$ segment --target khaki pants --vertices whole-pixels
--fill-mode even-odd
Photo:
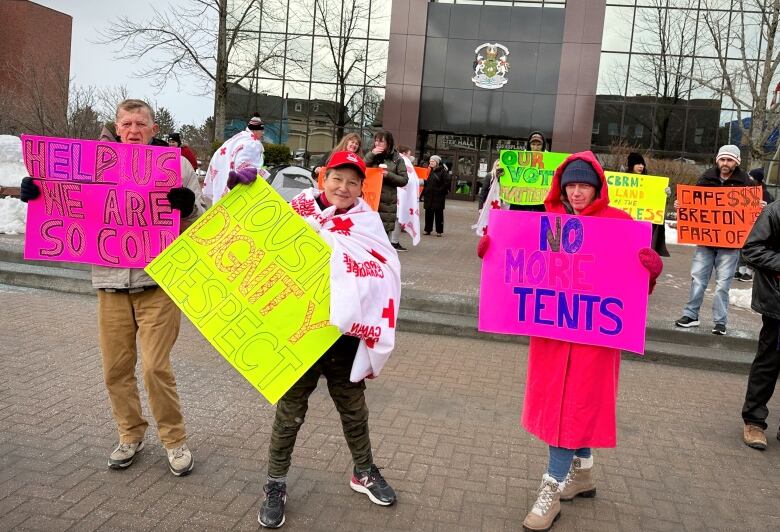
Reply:
[[[113,416],[117,424],[120,442],[133,443],[141,441],[144,437],[148,422],[143,418],[135,373],[137,357],[136,336],[140,342],[142,371],[151,411],[157,423],[160,439],[166,448],[171,449],[179,446],[187,439],[170,358],[170,353],[180,330],[180,311],[162,289],[154,287],[135,293],[98,291],[98,323],[104,378],[111,402]]]

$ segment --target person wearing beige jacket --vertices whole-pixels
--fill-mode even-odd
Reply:
[[[143,269],[92,266],[92,285],[97,289],[99,339],[105,381],[119,435],[119,443],[109,455],[108,466],[113,469],[124,469],[131,465],[136,455],[144,446],[144,437],[148,424],[142,414],[136,376],[137,347],[140,343],[143,376],[151,411],[157,423],[159,436],[167,452],[170,470],[176,477],[188,474],[194,466],[192,454],[186,444],[186,433],[169,354],[178,336],[181,318],[180,311],[168,296]],[[158,130],[153,111],[145,101],[129,99],[119,103],[116,113],[116,132],[120,142],[132,144],[152,144]],[[170,190],[167,196],[172,208],[180,211],[182,231],[204,212],[200,185],[191,164],[182,157],[182,186]],[[22,200],[35,199],[41,192],[30,177],[22,181]]]

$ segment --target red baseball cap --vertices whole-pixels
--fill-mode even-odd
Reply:
[[[352,166],[358,171],[362,179],[365,179],[366,175],[366,165],[360,156],[355,153],[347,151],[339,151],[332,154],[327,164],[326,168],[336,168],[344,166]]]

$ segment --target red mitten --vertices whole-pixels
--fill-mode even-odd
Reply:
[[[477,248],[477,254],[479,258],[483,258],[487,251],[490,245],[490,239],[489,235],[483,235],[480,239]]]
[[[663,263],[657,252],[650,248],[644,248],[639,251],[638,257],[642,265],[648,272],[650,277],[649,282],[649,293],[651,294],[656,284],[656,280],[661,274],[663,267]]]

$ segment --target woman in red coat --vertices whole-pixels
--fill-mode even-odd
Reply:
[[[593,462],[591,447],[616,447],[616,404],[621,351],[615,349],[531,336],[530,341],[525,399],[523,404],[522,423],[525,429],[549,445],[548,467],[541,484],[536,501],[523,523],[525,530],[538,531],[549,530],[560,514],[560,500],[571,500],[578,496],[593,497],[597,491],[591,473]],[[609,206],[608,188],[603,169],[590,151],[573,154],[567,158],[556,171],[545,204],[546,212],[624,219],[631,219],[624,211]],[[662,269],[661,259],[655,251],[646,247],[639,252],[639,261],[650,272],[650,291]],[[486,235],[480,243],[477,253],[483,256],[490,241]]]

